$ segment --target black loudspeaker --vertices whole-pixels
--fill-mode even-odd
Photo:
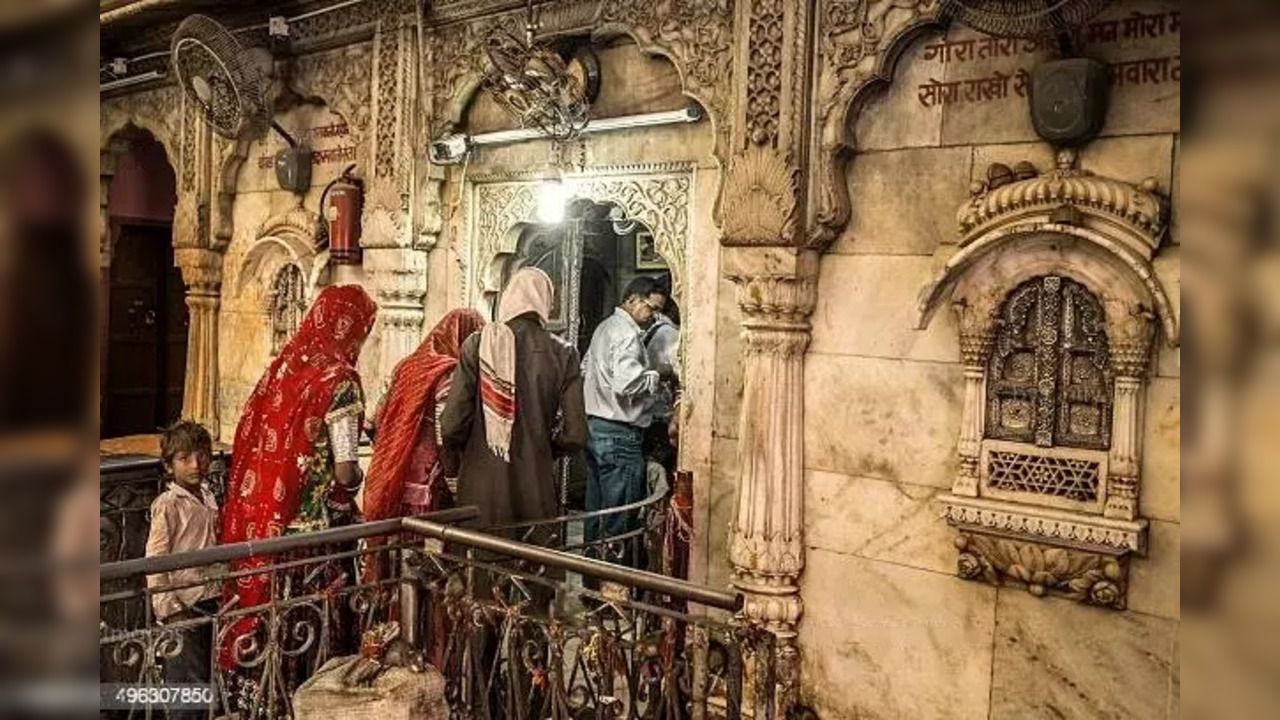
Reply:
[[[1078,146],[1094,138],[1101,130],[1106,117],[1109,85],[1108,68],[1104,63],[1086,58],[1075,58],[1047,62],[1031,69],[1030,104],[1032,121],[1037,134],[1046,141],[1058,146]]]
[[[309,190],[311,182],[312,152],[310,148],[304,147],[291,147],[280,150],[275,157],[275,168],[277,180],[280,188],[298,194],[304,194]]]

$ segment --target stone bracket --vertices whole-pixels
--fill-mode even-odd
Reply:
[[[985,581],[996,586],[1022,587],[1035,596],[1054,595],[1084,603],[1121,610],[1126,607],[1127,597],[1129,554],[1114,555],[1024,541],[997,535],[975,532],[961,532],[954,541],[958,550],[957,573],[963,579]]]
[[[1126,608],[1129,558],[1134,554],[1144,555],[1147,547],[1147,524],[1146,520],[1124,521],[986,499],[944,494],[939,498],[949,525],[960,530],[955,542],[958,550],[957,573],[963,579],[984,580],[994,585],[1023,587],[1036,596],[1051,594],[1086,603],[1119,609]]]
[[[996,534],[1037,542],[1113,555],[1129,553],[1146,554],[1148,523],[1144,518],[1130,521],[993,499],[968,497],[948,493],[938,496],[949,524],[962,530]]]

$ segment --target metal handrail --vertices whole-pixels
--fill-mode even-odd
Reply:
[[[487,529],[492,532],[517,530],[533,528],[549,525],[557,525],[566,524],[570,522],[588,520],[615,514],[644,509],[662,502],[667,496],[667,492],[655,492],[649,496],[639,501],[624,505],[587,512],[570,512],[556,517],[539,520],[527,521],[491,527]],[[617,538],[607,538],[603,540],[612,540]]]
[[[239,542],[192,551],[125,560],[100,565],[100,580],[105,581],[140,575],[156,574],[226,562],[258,555],[276,554],[401,532],[403,518],[391,519],[259,540]],[[475,506],[466,506],[430,513],[421,517],[443,522],[462,522],[478,518],[479,512]]]
[[[724,592],[667,576],[635,569],[539,546],[514,541],[477,531],[444,525],[421,518],[403,518],[402,529],[452,544],[508,556],[581,575],[667,595],[674,598],[730,611],[740,610],[743,602],[742,594]]]
[[[225,562],[257,555],[274,554],[400,532],[408,532],[479,551],[489,552],[581,575],[667,595],[673,598],[730,611],[739,611],[744,600],[740,594],[721,591],[663,575],[630,568],[549,548],[522,543],[478,531],[443,524],[477,518],[478,510],[473,505],[419,516],[393,519],[301,534],[225,545],[193,551],[108,563],[100,566],[100,580],[104,581],[165,572]]]
[[[655,491],[644,499],[624,505],[592,511],[570,511],[555,517],[486,527],[485,531],[491,533],[517,533],[524,531],[524,539],[529,538],[528,532],[535,529],[563,527],[573,522],[587,522],[617,515],[643,511],[661,504],[668,496],[668,491]],[[100,461],[100,475],[105,484],[117,482],[138,482],[138,472],[149,470],[161,471],[161,459],[152,456],[122,455],[103,457]],[[577,543],[563,545],[560,549],[567,552],[582,551],[595,547],[636,539],[644,535],[646,530],[643,526],[618,535],[597,538]],[[230,450],[214,451],[213,460],[224,463],[228,462],[232,455]],[[397,528],[385,532],[396,532]]]

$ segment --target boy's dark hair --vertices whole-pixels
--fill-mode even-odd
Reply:
[[[212,441],[210,433],[202,425],[190,420],[180,420],[169,427],[165,430],[160,441],[161,457],[164,464],[170,466],[175,455],[181,452],[189,453],[202,451],[207,455],[212,456]]]
[[[623,302],[629,299],[637,296],[643,299],[647,299],[649,295],[661,292],[657,283],[652,277],[646,276],[637,276],[630,281],[625,288],[623,295]]]

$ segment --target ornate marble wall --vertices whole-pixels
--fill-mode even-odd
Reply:
[[[748,592],[747,612],[785,637],[784,652],[804,668],[798,691],[827,717],[1022,718],[1064,707],[1067,715],[1161,717],[1177,700],[1178,371],[1176,350],[1160,345],[1141,402],[1141,516],[1149,519],[1148,556],[1132,561],[1127,611],[1109,612],[956,579],[954,538],[934,500],[958,477],[966,388],[957,324],[948,311],[916,331],[917,292],[958,252],[957,213],[992,163],[1054,165],[1053,150],[1037,141],[1025,111],[1024,70],[1048,54],[1019,43],[988,41],[960,28],[940,33],[937,0],[564,0],[543,12],[548,33],[591,34],[602,43],[621,38],[608,72],[639,84],[663,78],[652,109],[667,109],[672,81],[709,111],[709,122],[589,137],[579,183],[593,196],[628,200],[666,230],[660,241],[679,267],[685,314],[687,410],[681,465],[695,473],[695,580]],[[241,402],[270,352],[263,292],[282,263],[297,263],[310,283],[358,281],[371,289],[383,311],[361,365],[371,394],[430,323],[454,305],[482,302],[495,235],[483,226],[527,213],[527,204],[497,202],[527,195],[530,168],[545,168],[549,147],[539,142],[486,149],[466,167],[435,167],[422,158],[427,140],[449,129],[493,126],[482,107],[473,109],[481,42],[495,25],[519,29],[522,15],[485,0],[435,2],[420,54],[410,16],[355,6],[353,17],[325,16],[319,34],[347,25],[364,34],[339,49],[308,53],[297,61],[298,84],[327,105],[297,109],[287,119],[299,128],[347,127],[316,141],[357,165],[367,179],[364,266],[327,271],[324,257],[309,252],[317,219],[317,187],[300,200],[274,190],[259,163],[276,142],[232,144],[209,138],[169,88],[103,104],[103,143],[128,120],[150,129],[165,146],[180,180],[175,243],[207,331],[192,332],[199,378],[188,388],[188,408],[229,435]],[[1118,3],[1093,29],[1090,49],[1114,65],[1112,110],[1102,137],[1082,150],[1079,166],[1134,185],[1149,177],[1169,196],[1179,147],[1178,31],[1163,0]],[[1176,209],[1153,265],[1177,315],[1178,251]],[[684,210],[668,216],[643,198],[668,181]],[[1133,11],[1162,14],[1159,34],[1140,23],[1141,40],[1126,34]],[[318,186],[342,168],[336,162],[314,176]]]
[[[808,563],[802,582],[806,613],[800,629],[805,685],[824,717],[1000,718],[1075,717],[1175,718],[1179,710],[1179,372],[1177,352],[1159,332],[1141,398],[1146,417],[1137,428],[1142,454],[1139,516],[1148,520],[1148,554],[1131,560],[1127,611],[1108,610],[957,578],[955,530],[942,520],[938,495],[951,491],[959,470],[966,374],[957,316],[944,307],[924,330],[914,330],[920,290],[956,255],[962,234],[957,216],[968,204],[971,183],[986,181],[990,164],[1030,161],[1043,173],[1055,167],[1053,149],[1036,139],[1017,74],[1047,56],[1043,51],[993,45],[970,31],[956,28],[919,37],[903,52],[889,89],[867,101],[852,132],[859,152],[850,161],[851,220],[821,262],[812,341],[805,363],[805,486]],[[1168,198],[1175,184],[1179,137],[1178,35],[1171,22],[1174,2],[1123,2],[1097,19],[1089,55],[1151,69],[1113,79],[1111,109],[1103,135],[1080,153],[1079,167],[1135,185],[1154,177],[1156,193]],[[1169,297],[1174,322],[1178,315],[1179,247],[1176,203],[1170,227],[1150,267]],[[1162,35],[1126,39],[1123,21],[1136,12],[1164,16]],[[1006,95],[984,95],[1004,74],[1009,78]],[[958,90],[940,103],[938,86],[959,82]],[[969,81],[994,78],[995,83],[967,91]]]

